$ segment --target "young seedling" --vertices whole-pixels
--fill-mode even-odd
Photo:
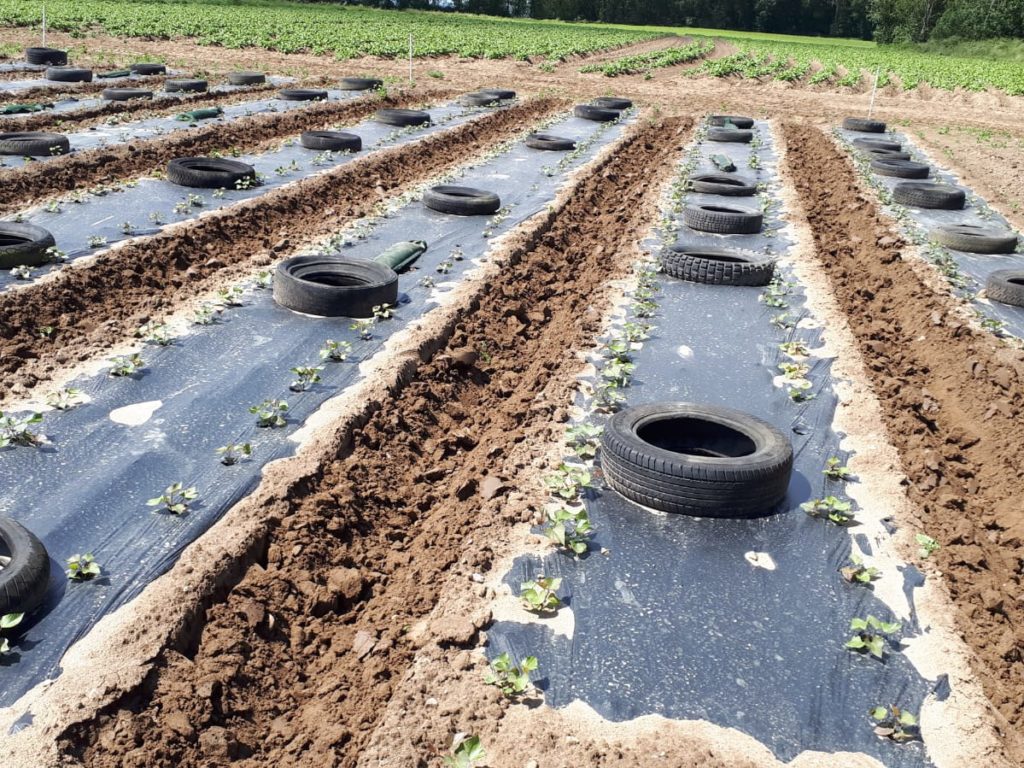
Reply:
[[[30,280],[32,277],[32,269],[25,265],[19,265],[14,267],[10,270],[10,274],[17,280]]]
[[[611,413],[619,410],[626,401],[625,395],[612,383],[607,382],[597,386],[594,391],[594,406],[597,411],[604,413]]]
[[[630,362],[624,362],[616,358],[607,363],[601,370],[601,376],[604,381],[618,388],[622,388],[628,386],[630,382],[632,373],[635,369],[635,364]]]
[[[173,206],[173,212],[180,215],[188,215],[191,211],[191,207],[187,201],[180,201]]]
[[[850,583],[869,584],[875,579],[879,577],[881,572],[877,568],[866,566],[860,555],[853,551],[849,557],[851,565],[840,568],[839,571],[843,578]]]
[[[590,473],[585,468],[575,467],[562,463],[552,474],[544,478],[544,482],[553,496],[571,502],[578,499],[583,489],[592,487]]]
[[[380,305],[375,305],[372,309],[374,320],[381,321],[391,319],[393,315],[394,305],[386,304],[382,304]]]
[[[640,342],[649,338],[649,333],[653,330],[654,326],[646,323],[626,322],[623,327],[623,332],[625,337],[629,342],[634,343]]]
[[[218,321],[223,310],[219,307],[208,303],[200,306],[193,315],[193,323],[200,325],[212,325]]]
[[[141,356],[137,353],[125,356],[116,356],[109,359],[112,364],[109,374],[114,377],[130,377],[136,374],[145,364]]]
[[[435,285],[435,279],[431,276],[428,275],[421,277],[418,283],[421,287],[429,288],[433,288]]]
[[[649,299],[635,301],[631,306],[632,313],[635,317],[645,319],[652,317],[657,309],[657,304]]]
[[[587,423],[581,423],[568,429],[566,433],[567,444],[576,456],[584,460],[593,459],[596,455],[598,440],[603,432],[603,427]]]
[[[33,425],[40,424],[43,420],[43,415],[37,412],[21,417],[6,415],[0,410],[0,448],[4,448],[10,445],[30,447],[37,445],[42,441],[39,434],[31,429]]]
[[[134,225],[127,221],[122,223],[121,228],[122,233],[128,236],[131,236],[135,234],[135,229]]]
[[[539,667],[537,657],[529,656],[524,659],[521,666],[515,666],[509,654],[506,651],[491,661],[489,671],[485,673],[484,680],[485,684],[496,686],[507,698],[514,698],[522,694],[533,686],[528,675]]]
[[[177,482],[166,488],[162,495],[147,501],[147,506],[154,507],[162,507],[171,514],[180,515],[184,514],[188,511],[189,505],[198,495],[196,488],[192,487],[185,488],[181,482]]]
[[[919,546],[919,553],[921,557],[926,559],[941,547],[935,539],[922,533],[916,533],[915,538]]]
[[[187,198],[187,202],[190,206],[195,207],[201,207],[205,205],[205,200],[201,195],[195,194],[189,194]]]
[[[76,581],[85,581],[93,579],[101,573],[101,568],[100,564],[96,562],[92,554],[87,553],[83,555],[76,554],[67,559],[69,579]]]
[[[24,613],[13,613],[0,616],[0,631],[11,629],[19,625],[24,617]],[[8,639],[0,636],[0,655],[8,653],[10,649]]]
[[[58,214],[62,212],[61,204],[59,200],[53,199],[55,200],[51,200],[46,204],[45,209],[48,212]]]
[[[796,378],[791,380],[787,379],[785,382],[788,397],[794,402],[799,403],[808,401],[813,399],[817,396],[810,391],[813,386],[812,382],[805,378]]]
[[[227,307],[235,307],[243,305],[242,297],[244,293],[244,289],[240,286],[231,286],[231,287],[218,290],[216,302],[222,306]]]
[[[216,454],[220,456],[220,462],[226,466],[231,466],[237,464],[241,459],[251,456],[252,452],[252,447],[250,443],[246,442],[241,444],[230,443],[217,449]]]
[[[372,338],[374,325],[376,322],[376,317],[369,318],[357,319],[349,326],[350,330],[357,331],[362,340],[368,340]]]
[[[582,554],[588,550],[588,540],[593,531],[586,508],[582,507],[576,511],[562,507],[547,512],[548,526],[545,530],[545,535],[557,545],[578,555]]]
[[[881,738],[886,738],[898,743],[919,739],[919,730],[917,726],[918,721],[915,715],[894,705],[890,706],[877,706],[869,710],[869,715],[876,723],[874,727],[875,734]]]
[[[443,758],[443,764],[448,768],[473,768],[487,756],[478,736],[456,734],[454,739],[451,753]]]
[[[264,269],[258,273],[254,282],[256,288],[263,290],[269,289],[272,285],[273,273]]]
[[[442,274],[448,274],[451,270],[453,266],[452,260],[448,259],[439,263],[436,267],[436,271]]]
[[[168,346],[174,341],[168,332],[167,325],[153,321],[150,321],[139,327],[136,332],[136,336],[141,338],[147,343],[155,344],[161,346]]]
[[[803,363],[787,362],[778,364],[778,368],[782,371],[785,380],[792,381],[804,379],[810,369],[809,365]]]
[[[786,313],[781,313],[772,317],[769,323],[783,330],[789,330],[793,328],[794,324],[793,322]]]
[[[631,362],[632,344],[627,338],[614,338],[603,345],[602,350],[603,356],[622,362]]]
[[[91,236],[88,240],[88,244],[89,248],[94,249],[102,248],[107,245],[107,238],[102,236]]]
[[[854,515],[851,502],[843,501],[834,496],[828,496],[821,499],[815,499],[801,504],[801,508],[812,517],[825,517],[832,522],[838,525],[845,525],[853,521]]]
[[[780,350],[786,355],[793,358],[802,357],[807,357],[809,354],[809,350],[805,342],[801,341],[790,341],[779,345]]]
[[[829,457],[826,462],[826,467],[822,472],[828,479],[838,481],[847,481],[853,476],[848,467],[846,467],[838,457]]]
[[[260,427],[271,428],[276,428],[285,426],[287,422],[283,414],[287,412],[289,407],[286,401],[269,399],[249,408],[249,412],[257,416],[257,424]]]
[[[68,410],[81,402],[81,390],[74,388],[65,388],[47,394],[46,405],[57,410]]]
[[[334,362],[341,362],[346,359],[351,350],[351,343],[344,341],[327,340],[324,345],[319,351],[319,357],[323,360],[328,360]]]
[[[40,338],[47,339],[51,338],[55,330],[54,326],[48,326],[42,326],[37,329],[39,334]]]
[[[150,222],[157,226],[162,226],[165,222],[162,214],[157,211],[149,213],[148,218]]]
[[[312,385],[320,382],[321,378],[320,373],[324,370],[324,366],[298,366],[290,370],[297,376],[296,380],[291,383],[290,389],[295,392],[300,392],[307,391]]]
[[[55,246],[51,246],[44,252],[48,263],[64,263],[67,259],[67,253],[63,251]]]
[[[884,658],[886,641],[885,635],[891,635],[901,630],[901,624],[894,622],[883,622],[871,614],[866,619],[857,617],[851,620],[850,629],[857,633],[845,643],[845,648],[861,653],[866,652],[879,659]]]
[[[539,576],[536,580],[521,583],[520,601],[526,610],[537,613],[556,611],[562,602],[556,593],[561,584],[561,578]]]

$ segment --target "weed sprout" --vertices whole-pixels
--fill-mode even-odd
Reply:
[[[914,535],[919,548],[919,553],[922,558],[927,558],[941,547],[934,538],[922,533],[918,533]]]

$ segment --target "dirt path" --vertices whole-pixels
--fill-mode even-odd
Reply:
[[[1020,738],[1024,715],[1024,678],[1020,551],[1024,536],[1024,514],[1019,501],[1024,490],[1024,424],[1020,421],[1024,404],[1024,355],[970,324],[927,267],[911,253],[860,186],[852,166],[829,139],[816,128],[788,122],[784,129],[792,176],[814,232],[817,255],[850,322],[882,406],[887,426],[909,479],[908,495],[923,511],[920,530],[936,538],[942,547],[933,557],[959,610],[958,627],[978,658],[975,670],[988,695],[1008,722],[1004,736],[1022,757]]]
[[[475,569],[489,566],[488,539],[510,523],[501,512],[502,498],[525,465],[506,462],[508,453],[525,435],[565,418],[551,401],[565,401],[577,362],[567,351],[588,344],[597,327],[603,286],[627,270],[629,258],[609,259],[610,254],[630,253],[635,238],[656,216],[649,193],[658,187],[681,144],[687,121],[643,123],[535,229],[516,244],[501,280],[489,283],[465,312],[445,350],[423,365],[405,389],[386,402],[355,437],[352,454],[333,463],[320,483],[291,498],[291,508],[270,535],[265,562],[253,566],[224,602],[212,608],[194,646],[187,642],[160,657],[148,685],[90,727],[69,734],[66,745],[89,766],[219,765],[236,755],[253,764],[354,766],[399,676],[416,650],[406,628],[433,609],[448,570],[462,557]],[[486,616],[432,626],[433,638],[449,646],[471,643]]]
[[[557,100],[541,99],[492,113],[470,123],[405,146],[377,152],[332,171],[271,192],[263,196],[106,251],[84,265],[71,265],[33,286],[0,294],[0,369],[6,394],[17,396],[74,363],[131,337],[142,322],[169,311],[178,303],[212,289],[211,283],[238,269],[247,270],[275,259],[274,254],[339,231],[345,224],[371,213],[379,202],[488,150],[496,143],[521,132],[563,104]],[[36,329],[42,324],[54,325],[52,339],[42,339]],[[152,152],[173,156],[163,144],[157,143]],[[376,104],[354,106],[353,118]]]

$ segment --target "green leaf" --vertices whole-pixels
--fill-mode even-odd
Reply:
[[[884,720],[888,717],[888,709],[883,706],[877,706],[870,710],[869,713],[872,718],[879,721]]]
[[[24,613],[11,613],[0,616],[0,630],[12,628],[20,624],[24,617]]]
[[[528,673],[534,671],[538,668],[538,659],[533,656],[528,656],[523,660],[521,669]]]
[[[876,636],[872,636],[867,642],[867,648],[872,655],[878,658],[883,658],[884,654],[884,643],[883,638]]]
[[[868,627],[868,622],[861,618],[856,617],[851,620],[850,625],[850,629],[857,631],[866,630]]]
[[[859,636],[855,636],[847,641],[845,645],[846,648],[854,650],[863,650],[866,646],[865,641]]]
[[[165,499],[164,497],[160,497],[151,499],[146,502],[147,506],[156,506],[160,505],[164,503]]]
[[[899,720],[901,724],[908,726],[914,726],[918,723],[916,716],[909,712],[904,710],[900,713]]]

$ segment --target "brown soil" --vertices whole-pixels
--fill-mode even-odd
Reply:
[[[109,87],[117,87],[118,83],[104,82],[100,80],[86,83],[60,83],[53,86],[42,86],[20,91],[0,91],[0,104],[34,102],[38,101],[49,102],[55,99],[71,96],[94,95]],[[140,79],[135,87],[143,87],[155,89],[160,88],[164,79],[162,76]]]
[[[187,637],[157,658],[147,683],[93,722],[68,733],[63,745],[88,766],[213,766],[235,761],[242,765],[355,766],[392,690],[423,640],[411,637],[407,629],[433,609],[450,568],[461,559],[474,570],[488,570],[493,556],[487,542],[518,520],[502,499],[529,463],[508,460],[516,445],[550,432],[568,413],[556,403],[566,402],[578,361],[565,351],[592,343],[609,280],[625,273],[629,258],[608,258],[633,252],[635,239],[656,217],[649,194],[661,184],[681,146],[688,121],[669,119],[640,125],[566,199],[514,243],[501,279],[481,284],[479,295],[462,311],[446,349],[427,363],[355,433],[351,454],[326,464],[317,484],[295,489],[286,509],[267,510],[271,526],[265,561],[253,565],[224,601],[212,607],[199,637]],[[430,627],[429,637],[447,647],[471,646],[488,616],[451,618]],[[474,352],[486,343],[491,359],[485,362]]]
[[[210,92],[187,94],[179,98],[159,97],[149,100],[110,101],[84,109],[66,112],[43,112],[3,121],[4,129],[30,131],[49,129],[66,132],[73,130],[77,131],[106,122],[113,114],[125,120],[138,120],[164,115],[173,115],[192,109],[207,106],[225,105],[258,99],[275,90],[271,85],[250,87],[244,91],[221,93]]]
[[[248,116],[222,124],[203,125],[167,136],[85,151],[42,163],[34,163],[4,173],[4,183],[0,188],[0,213],[13,212],[28,204],[54,195],[137,177],[165,167],[171,159],[234,149],[251,152],[260,150],[276,139],[364,118],[384,106],[406,106],[423,98],[402,93],[382,100],[370,96],[349,101],[316,103],[299,110]]]
[[[71,265],[38,284],[0,294],[0,366],[5,393],[17,396],[67,365],[130,338],[140,323],[171,311],[176,303],[209,290],[211,279],[221,279],[230,270],[248,270],[279,257],[281,253],[338,231],[347,223],[371,213],[380,201],[485,152],[495,143],[519,133],[564,104],[553,99],[539,99],[489,114],[469,123],[410,144],[372,154],[331,171],[273,191],[265,195],[100,254],[83,267]],[[36,329],[41,325],[54,325],[52,339],[42,339]],[[359,105],[348,105],[358,113]]]
[[[968,182],[974,191],[1009,219],[1019,229],[1024,229],[1024,132],[1006,129],[987,131],[955,125],[935,126],[922,126],[912,123],[907,129],[915,140],[939,162],[948,167]]]
[[[922,510],[921,528],[942,545],[931,561],[941,570],[958,611],[957,625],[969,647],[978,655],[975,671],[991,700],[1008,722],[1003,737],[1023,760],[1021,736],[1024,719],[1024,607],[1021,603],[1021,546],[1024,541],[1024,510],[1019,502],[1024,492],[1024,394],[1024,355],[965,321],[953,297],[936,291],[928,273],[879,212],[871,196],[862,191],[852,165],[819,129],[789,122],[784,127],[790,170],[814,233],[817,255],[849,320],[872,379],[892,441],[900,451],[911,500]]]

